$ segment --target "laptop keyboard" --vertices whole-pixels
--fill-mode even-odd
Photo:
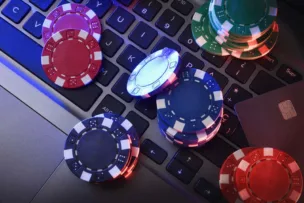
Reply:
[[[98,85],[93,83],[83,88],[72,90],[62,89],[48,80],[41,67],[40,56],[42,50],[42,46],[23,33],[23,31],[37,39],[41,39],[41,26],[45,18],[41,11],[49,11],[51,7],[58,3],[54,0],[32,0],[28,1],[12,0],[0,7],[0,11],[4,17],[0,17],[0,28],[1,32],[0,45],[0,50],[6,54],[85,112],[92,110],[92,116],[110,111],[121,115],[134,99],[126,92],[126,85],[129,74],[141,60],[145,58],[149,50],[153,52],[168,46],[178,51],[186,50],[182,56],[182,66],[199,68],[206,71],[216,78],[225,94],[224,102],[225,106],[223,123],[220,132],[221,136],[216,137],[202,148],[196,149],[195,152],[203,156],[217,166],[220,167],[228,155],[235,151],[234,147],[224,140],[222,136],[240,148],[248,146],[244,133],[233,111],[234,105],[239,102],[284,86],[302,80],[302,75],[287,65],[278,66],[278,60],[274,55],[269,55],[255,61],[243,61],[228,57],[216,56],[200,50],[193,39],[190,26],[194,5],[186,0],[143,0],[139,1],[127,0],[119,0],[117,5],[109,1],[90,0],[87,6],[94,10],[100,19],[107,15],[103,26],[104,30],[100,44],[105,56],[103,60],[103,70],[98,76],[96,81]],[[189,150],[178,151],[166,167],[167,171],[186,184],[190,183],[198,170],[204,164],[202,160]],[[134,107],[141,115],[131,110],[126,116],[134,125],[141,137],[148,128],[150,120],[156,119],[156,110],[155,97],[146,100],[136,99]],[[142,144],[141,149],[142,153],[158,164],[162,164],[168,155],[166,151],[151,140],[145,139]],[[202,177],[195,184],[193,189],[210,202],[221,202],[218,198],[219,190]],[[19,30],[16,26],[29,14],[29,18],[24,23],[23,30]],[[132,42],[122,49],[125,39],[129,39]],[[110,92],[104,93],[101,87],[109,87]],[[95,103],[102,94],[106,94],[98,104]],[[122,69],[124,73],[120,77],[115,78]],[[18,45],[20,49],[12,49],[12,45]],[[72,0],[76,3],[81,3],[83,0]],[[68,1],[62,0],[59,5],[66,3]],[[35,12],[30,14],[31,5]],[[109,60],[113,57],[117,57],[116,61]],[[4,1],[0,0],[0,6]],[[135,28],[129,28],[134,24]],[[17,7],[18,13],[14,11]]]

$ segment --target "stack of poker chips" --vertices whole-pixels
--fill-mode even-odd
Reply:
[[[41,56],[41,61],[43,70],[50,81],[63,88],[79,88],[92,82],[99,72],[102,65],[102,52],[99,43],[101,37],[102,27],[100,21],[95,12],[84,5],[73,3],[68,3],[59,6],[49,13],[44,22],[42,28],[42,37],[45,44]]]
[[[185,68],[181,69],[180,57],[177,51],[169,48],[165,48],[150,55],[140,63],[133,71],[128,79],[127,88],[129,94],[135,97],[149,98],[156,95],[157,115],[160,133],[170,142],[182,147],[201,147],[213,138],[218,133],[223,115],[223,95],[220,86],[212,76],[201,70],[193,68]]]
[[[193,36],[199,47],[208,52],[215,55],[226,56],[230,55],[245,60],[254,60],[262,57],[266,55],[274,48],[279,36],[279,28],[276,22],[277,12],[277,4],[276,0],[237,1],[229,0],[212,0],[209,4],[209,2],[204,3],[200,8],[198,8],[193,16],[191,27]]]
[[[216,136],[220,128],[223,115],[223,95],[221,89],[215,79],[207,73],[198,69],[188,68],[190,69],[185,69],[180,72],[177,80],[165,91],[158,95],[156,100],[157,108],[157,115],[159,128],[162,135],[169,141],[179,146],[186,147],[201,147]]]
[[[298,202],[301,196],[303,188],[303,179],[300,167],[292,157],[286,153],[277,149],[271,148],[243,148],[230,155],[225,161],[221,168],[219,178],[219,183],[222,193],[229,203],[244,202],[283,202],[294,203]]]
[[[115,114],[105,113],[82,121],[75,125],[71,132],[69,134],[64,147],[64,157],[69,168],[73,174],[82,180],[92,183],[101,183],[122,178],[126,178],[131,175],[137,163],[140,150],[140,141],[135,129],[131,122],[123,117]]]

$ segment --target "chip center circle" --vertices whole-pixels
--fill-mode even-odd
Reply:
[[[112,163],[113,163],[116,157],[117,151],[117,144],[111,135],[111,134],[106,132],[102,130],[92,130],[83,135],[79,141],[78,148],[77,146],[79,160],[85,165],[83,166],[90,168],[94,170],[99,169],[106,169]]]
[[[72,28],[76,30],[84,30],[90,33],[90,26],[84,17],[75,13],[69,13],[59,18],[53,26],[53,33],[64,30],[67,28]]]
[[[53,54],[54,66],[58,71],[61,74],[68,76],[79,76],[89,68],[88,66],[90,63],[90,53],[88,49],[86,47],[84,43],[78,40],[66,40],[57,46],[56,50]]]
[[[249,176],[249,184],[252,191],[256,196],[265,201],[269,202],[281,200],[284,196],[288,193],[290,184],[289,177],[288,173],[284,167],[276,161],[272,160],[264,160],[259,163],[253,167],[251,172]]]
[[[183,84],[181,85],[177,85],[172,92],[170,102],[175,112],[177,117],[182,117],[188,120],[196,118],[200,118],[203,114],[208,112],[208,109],[211,104],[209,96],[210,92],[203,87],[202,84],[193,81],[189,81],[187,82],[183,82]],[[195,99],[192,99],[194,94],[195,95],[196,95]],[[183,106],[187,106],[187,108],[183,108]]]
[[[156,57],[147,63],[139,72],[136,78],[136,83],[137,85],[142,87],[151,85],[152,84],[159,80],[159,78],[161,78],[166,71],[168,67],[168,60],[163,57]]]
[[[254,0],[253,4],[251,0],[241,0],[243,1],[237,0],[226,0],[226,11],[227,13],[230,17],[236,24],[240,24],[249,25],[258,23],[263,18],[265,14],[265,10],[267,6],[267,3],[263,0]]]

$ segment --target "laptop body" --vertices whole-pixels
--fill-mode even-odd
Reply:
[[[88,4],[100,17],[104,31],[101,45],[104,55],[103,63],[105,70],[98,77],[95,83],[79,90],[72,91],[59,89],[49,82],[41,69],[40,56],[43,45],[41,39],[35,37],[36,31],[41,25],[40,13],[43,17],[62,2],[52,0],[49,8],[45,8],[37,1],[19,1],[14,0],[1,2],[0,11],[0,74],[1,100],[9,101],[14,98],[15,103],[30,111],[25,127],[36,126],[41,129],[47,127],[55,131],[48,136],[55,137],[40,143],[54,145],[55,152],[49,152],[43,163],[52,163],[47,167],[42,167],[43,173],[38,169],[42,159],[37,159],[36,164],[20,165],[20,170],[10,163],[23,163],[18,161],[38,154],[43,148],[32,149],[38,139],[19,140],[25,136],[38,137],[42,131],[22,135],[17,131],[13,134],[21,137],[16,141],[7,139],[7,136],[1,136],[2,150],[1,159],[6,160],[6,170],[2,172],[3,180],[7,176],[15,177],[21,171],[30,178],[26,180],[37,186],[27,191],[14,179],[6,178],[7,181],[0,182],[1,189],[9,186],[11,190],[0,190],[0,202],[98,202],[102,201],[139,202],[169,201],[186,202],[225,202],[221,196],[218,184],[219,168],[227,156],[239,148],[248,146],[247,140],[234,112],[234,104],[284,86],[302,79],[304,73],[302,29],[298,24],[303,18],[299,12],[283,2],[279,1],[279,14],[280,36],[276,47],[268,57],[252,62],[239,61],[230,57],[217,57],[198,49],[189,37],[189,27],[193,13],[204,1],[188,1],[183,10],[176,0],[162,1],[151,1],[153,18],[141,14],[137,1],[120,1],[100,6],[103,1],[91,0]],[[167,46],[180,50],[184,67],[197,67],[210,73],[218,80],[225,94],[225,113],[223,125],[218,136],[204,147],[195,150],[179,149],[168,142],[160,135],[157,125],[154,98],[147,100],[139,100],[128,97],[123,87],[130,72],[137,65],[135,61],[163,46]],[[68,170],[58,145],[63,147],[65,136],[79,120],[104,112],[112,112],[122,114],[134,124],[141,136],[141,147],[140,164],[130,179],[120,184],[97,186],[84,183],[73,176]],[[158,33],[146,49],[132,37],[132,33],[141,32],[146,25]],[[14,113],[14,107],[1,106],[2,120],[7,118],[5,114],[14,114],[9,123],[16,128],[15,122],[19,115]],[[117,16],[123,16],[130,26],[121,34],[115,21]],[[15,7],[26,9],[26,14],[16,23],[10,10]],[[19,148],[35,152],[26,156],[12,156]],[[172,29],[166,30],[163,25],[169,22]],[[2,128],[5,135],[10,130]],[[237,75],[237,70],[246,71]],[[173,15],[178,21],[171,21]],[[37,173],[42,176],[35,180]],[[29,118],[36,117],[37,122]],[[44,124],[37,125],[38,120]],[[10,105],[14,102],[3,102]]]

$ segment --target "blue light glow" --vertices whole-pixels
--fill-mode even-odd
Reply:
[[[61,106],[66,109],[66,105],[48,90],[45,86],[40,84],[36,81],[30,76],[27,74],[23,72],[17,68],[12,64],[8,62],[5,58],[0,56],[0,62],[14,72],[23,79],[31,85],[37,89],[42,93]]]

